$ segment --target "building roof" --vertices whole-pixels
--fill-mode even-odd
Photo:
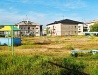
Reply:
[[[22,21],[14,25],[31,25],[42,26],[41,24],[36,23],[29,21]]]
[[[12,27],[10,26],[4,26],[4,27],[0,29],[0,31],[11,31],[12,29]],[[20,29],[18,29],[18,28],[13,26],[13,30],[16,31],[20,31]]]
[[[76,21],[68,19],[63,19],[65,20],[55,21],[54,23],[46,24],[49,25],[61,23],[66,24],[83,24],[83,22]]]
[[[87,24],[98,23],[98,19],[92,21],[85,23]]]

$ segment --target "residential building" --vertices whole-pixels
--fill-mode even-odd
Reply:
[[[93,24],[98,22],[98,20],[94,20],[90,22],[88,22],[86,23],[87,27],[87,31],[90,32],[90,27],[93,25],[95,25]]]
[[[39,24],[29,21],[24,21],[20,22],[14,25],[18,28],[21,29],[21,35],[27,35],[40,36],[42,35],[42,26],[43,25]]]
[[[72,35],[82,35],[83,31],[83,22],[80,22],[68,19],[63,19],[65,20],[56,21],[52,23],[48,24],[47,23],[47,27],[49,30],[49,35],[55,35],[59,36]]]

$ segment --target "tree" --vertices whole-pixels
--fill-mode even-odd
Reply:
[[[98,23],[96,23],[90,27],[90,31],[93,32],[98,32]]]
[[[47,26],[46,31],[47,36],[49,33],[49,28]]]

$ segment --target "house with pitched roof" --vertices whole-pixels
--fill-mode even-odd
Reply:
[[[72,35],[82,35],[83,33],[83,24],[85,23],[81,22],[68,19],[63,19],[65,20],[56,21],[52,23],[46,25],[49,30],[49,35],[55,35],[59,36]]]
[[[14,25],[18,28],[21,29],[21,35],[27,35],[40,36],[42,35],[42,25],[40,24],[29,21],[22,21]]]

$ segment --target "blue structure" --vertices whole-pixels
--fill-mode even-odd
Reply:
[[[83,32],[85,36],[86,35],[90,35],[91,34],[98,35],[98,32]]]
[[[12,44],[12,38],[0,38],[0,45],[6,45],[11,46]],[[21,45],[21,38],[13,38],[13,44],[17,46],[20,45]]]
[[[1,45],[8,45],[8,46],[12,46],[12,56],[14,56],[14,45],[20,45],[21,44],[21,39],[20,38],[14,38],[14,31],[20,31],[21,30],[15,27],[14,27],[14,25],[1,25],[4,26],[4,28],[0,29],[0,31],[7,31],[8,32],[8,38],[1,38],[1,42],[0,43],[1,43]],[[12,35],[11,35],[11,38],[9,37],[9,32],[11,32]],[[7,40],[8,39],[8,41]],[[9,47],[8,48],[9,49]],[[8,42],[8,43],[7,42]]]

